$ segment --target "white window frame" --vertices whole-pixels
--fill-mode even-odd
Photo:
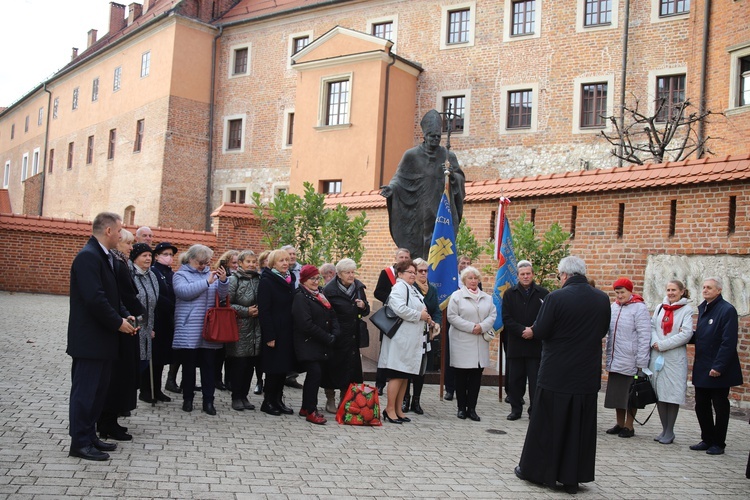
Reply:
[[[28,161],[29,153],[27,152],[22,156],[21,177],[21,182],[25,181],[28,176]]]
[[[6,160],[4,168],[3,184],[3,188],[6,189],[9,187],[9,183],[10,171],[11,165],[10,160]]]
[[[79,94],[79,87],[75,87],[73,90],[72,99],[72,110],[77,110],[78,108]]]
[[[149,50],[142,54],[141,66],[140,73],[140,77],[143,78],[148,77],[150,73],[150,69],[151,51]]]
[[[228,78],[230,79],[248,76],[251,74],[252,52],[252,43],[236,44],[229,47],[229,57]],[[243,49],[247,49],[247,65],[245,73],[234,73],[234,69],[237,51],[241,50]]]
[[[96,102],[98,101],[99,91],[99,77],[95,77],[92,81],[92,102]]]
[[[43,117],[44,107],[40,107],[39,109],[38,116],[38,126],[41,126],[43,123]]]
[[[294,33],[293,33],[288,36],[287,51],[287,69],[291,69],[292,65],[292,59],[291,59],[294,54],[293,50],[294,48],[294,40],[300,38],[307,36],[309,40],[308,45],[314,41],[313,32],[312,30]]]
[[[603,82],[607,83],[607,96],[606,115],[611,117],[614,113],[615,81],[614,73],[607,75],[602,75],[587,77],[574,78],[573,101],[572,115],[573,113],[572,130],[572,134],[597,134],[603,131],[611,131],[611,125],[609,121],[605,121],[605,126],[602,128],[582,128],[580,125],[581,113],[582,85],[586,84]]]
[[[115,92],[119,91],[121,87],[122,73],[122,68],[123,67],[119,66],[114,69],[113,76],[113,92]]]
[[[501,134],[524,134],[537,132],[538,123],[539,101],[539,85],[537,81],[536,83],[525,83],[503,86],[500,89],[501,94],[500,125],[499,129]],[[530,128],[508,128],[507,124],[508,116],[508,109],[509,93],[523,90],[531,90],[532,94],[532,108]]]
[[[249,204],[251,200],[249,195],[250,191],[247,185],[241,184],[235,185],[229,185],[225,186],[224,191],[223,201],[227,203],[231,203],[230,199],[231,191],[245,191],[245,204]],[[240,203],[236,201],[235,203]]]
[[[612,0],[612,8],[611,23],[608,25],[585,26],[585,17],[586,13],[585,10],[586,0],[577,0],[576,17],[576,32],[580,33],[587,32],[607,30],[617,29],[619,24],[619,0]]]
[[[53,102],[53,119],[57,119],[58,118],[59,98],[60,97],[55,97],[54,101]]]
[[[284,120],[282,128],[282,149],[291,149],[293,146],[293,144],[288,143],[288,139],[290,124],[290,115],[295,113],[295,108],[288,108],[284,110],[284,114],[283,116]]]
[[[730,64],[729,79],[728,108],[726,111],[732,114],[743,112],[750,111],[750,105],[739,106],[740,81],[741,75],[739,72],[740,68],[740,59],[746,57],[750,57],[750,42],[746,42],[742,44],[729,47]]]
[[[353,98],[353,72],[349,72],[323,77],[321,78],[320,83],[319,100],[317,125],[316,130],[334,130],[351,127],[352,118],[351,113],[351,106]],[[347,122],[342,124],[334,125],[326,125],[326,121],[328,102],[327,103],[328,93],[328,84],[346,80],[349,80],[349,98],[346,106]]]
[[[465,105],[464,112],[464,127],[461,132],[451,131],[451,137],[466,137],[470,136],[471,94],[471,89],[454,89],[456,90],[441,91],[436,94],[435,109],[442,113],[446,111],[443,108],[443,101],[445,97],[464,96]],[[447,132],[442,132],[443,136],[447,134]]]
[[[679,20],[687,20],[690,15],[690,10],[684,14],[680,14],[665,16],[660,16],[660,0],[651,0],[651,14],[650,19],[651,23],[667,22]],[[689,6],[691,9],[695,7],[694,5]]]
[[[245,133],[246,131],[247,122],[246,115],[242,114],[235,115],[231,115],[223,117],[223,130],[222,153],[227,154],[237,154],[244,153],[247,140]],[[241,141],[240,148],[236,149],[228,149],[229,133],[229,121],[239,119],[242,121],[241,132]]]
[[[373,26],[377,24],[381,24],[389,22],[392,23],[392,39],[390,40],[393,44],[392,51],[396,51],[397,40],[398,34],[398,14],[390,16],[367,19],[366,22],[366,33],[373,36],[372,33]]]
[[[648,103],[647,111],[649,116],[653,116],[656,111],[656,105],[655,101],[656,97],[656,86],[658,78],[670,76],[685,75],[686,91],[687,91],[688,74],[687,70],[687,66],[680,66],[678,67],[674,67],[655,70],[650,70],[648,73],[647,93]]]
[[[38,147],[33,150],[32,158],[31,175],[32,176],[33,176],[39,173],[40,152],[40,148]]]
[[[445,5],[441,5],[440,45],[439,46],[440,50],[448,50],[457,49],[474,46],[475,40],[475,32],[476,16],[477,10],[475,1],[461,3]],[[449,25],[448,21],[449,13],[466,9],[470,10],[470,14],[468,38],[466,42],[448,44],[447,40]]]
[[[511,35],[513,19],[512,0],[504,0],[504,26],[502,27],[503,37],[503,42],[511,42],[536,38],[540,38],[541,34],[541,24],[543,12],[543,0],[536,0],[535,7],[534,33],[519,35]]]

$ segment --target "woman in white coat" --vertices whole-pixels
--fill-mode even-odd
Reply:
[[[654,439],[662,444],[671,444],[674,439],[674,426],[680,405],[685,403],[688,363],[686,345],[693,335],[693,308],[688,304],[689,292],[681,281],[673,280],[667,283],[666,296],[662,304],[656,308],[652,318],[650,370],[654,373],[652,382],[658,398],[657,408],[663,428],[663,432]]]
[[[482,277],[476,268],[469,266],[462,271],[460,277],[463,286],[451,295],[447,309],[447,319],[451,326],[449,331],[450,341],[450,363],[455,372],[455,391],[458,408],[457,417],[461,419],[469,418],[474,421],[481,421],[476,412],[476,407],[483,369],[490,364],[489,349],[489,342],[485,341],[482,333],[493,328],[497,313],[492,297],[477,287]]]
[[[403,322],[393,337],[383,336],[378,364],[378,368],[383,370],[388,381],[387,390],[387,406],[383,413],[384,420],[399,424],[412,421],[403,414],[401,406],[405,393],[408,379],[419,374],[421,363],[424,331],[432,320],[423,301],[422,295],[413,287],[416,277],[416,268],[411,260],[399,262],[395,266],[397,280],[390,293],[387,303],[393,312],[401,318]]]

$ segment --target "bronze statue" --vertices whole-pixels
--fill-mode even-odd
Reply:
[[[445,169],[449,169],[451,208],[454,226],[456,233],[462,217],[463,208],[465,176],[459,165],[455,154],[444,147],[440,146],[443,123],[440,114],[434,109],[427,112],[420,123],[424,137],[423,143],[406,151],[395,173],[388,186],[383,186],[380,194],[387,199],[390,233],[396,245],[410,250],[412,258],[422,257],[427,260],[438,207],[445,185]]]

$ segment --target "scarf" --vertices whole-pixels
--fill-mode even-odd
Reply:
[[[272,268],[271,271],[278,276],[285,280],[287,284],[291,284],[291,275],[289,271],[288,271],[284,274],[281,273],[281,272],[274,268]]]
[[[467,287],[464,288],[469,292],[469,297],[474,300],[477,301],[478,301],[480,297],[479,293],[480,289],[479,291],[478,287],[476,291],[473,291]]]
[[[309,293],[319,302],[327,309],[331,309],[331,304],[320,290],[316,290],[314,291],[309,289],[303,286],[308,293]]]
[[[355,295],[356,291],[355,282],[348,286],[348,287],[343,284],[337,276],[336,281],[337,285],[340,291],[342,291],[345,295],[351,299],[353,299]]]
[[[663,304],[662,307],[664,311],[664,315],[662,319],[662,328],[664,336],[667,336],[672,331],[674,320],[674,311],[684,306],[684,304],[674,304],[670,305],[666,304]]]
[[[423,286],[419,281],[415,281],[415,284],[422,294],[425,297],[429,290],[429,282],[425,282]]]

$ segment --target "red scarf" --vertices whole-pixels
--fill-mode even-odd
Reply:
[[[662,329],[665,336],[671,333],[673,327],[674,319],[674,311],[684,306],[684,304],[675,304],[673,305],[663,304],[662,307],[664,311],[664,315],[662,319]]]
[[[331,309],[332,307],[330,303],[327,299],[323,294],[323,293],[319,291],[315,291],[307,289],[308,292],[319,302],[327,309]]]

